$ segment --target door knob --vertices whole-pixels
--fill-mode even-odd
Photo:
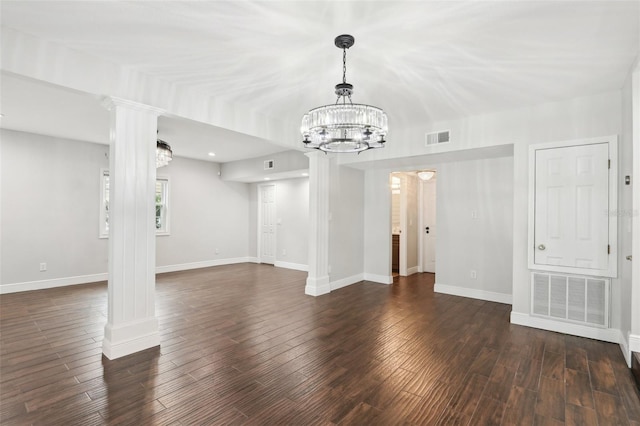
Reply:
[[[627,257],[626,255],[626,260],[632,261],[632,255],[628,255]]]
[[[545,250],[546,248],[544,244],[540,244],[539,246],[538,244],[538,249],[541,250]]]

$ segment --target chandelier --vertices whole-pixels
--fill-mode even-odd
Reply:
[[[335,46],[343,50],[343,81],[335,86],[336,103],[315,108],[303,116],[301,127],[303,142],[307,148],[312,148],[327,152],[347,153],[352,152],[359,153],[368,149],[384,147],[388,126],[386,113],[379,108],[368,105],[352,103],[351,96],[353,92],[353,85],[346,82],[346,50],[354,45],[355,39],[350,35],[339,35],[334,42]]]
[[[169,144],[157,138],[156,155],[156,168],[161,168],[159,167],[167,166],[172,159],[172,150]]]

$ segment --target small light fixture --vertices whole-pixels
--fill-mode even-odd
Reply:
[[[352,103],[351,96],[353,92],[353,85],[346,82],[346,50],[354,44],[355,40],[353,36],[345,34],[335,38],[334,42],[335,46],[343,50],[343,81],[335,86],[335,92],[337,99],[335,104],[318,107],[311,110],[302,117],[301,130],[304,145],[308,148],[312,148],[327,152],[345,153],[354,152],[359,153],[365,150],[384,147],[386,135],[388,131],[387,115],[382,109],[368,105]]]
[[[305,172],[301,174],[304,178],[305,177],[309,176],[309,174]]]
[[[418,176],[421,180],[426,181],[430,180],[431,179],[435,176],[435,171],[429,171],[431,170],[427,171],[424,171],[418,172]]]
[[[210,152],[209,151],[208,156],[213,157],[216,155],[214,152]]]
[[[167,166],[172,159],[172,149],[168,143],[157,138],[156,155],[156,168]]]
[[[271,178],[265,177],[264,180],[267,181],[271,180]]]

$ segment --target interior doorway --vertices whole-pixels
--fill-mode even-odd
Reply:
[[[393,276],[406,276],[419,272],[426,272],[435,273],[436,205],[436,189],[435,170],[418,170],[405,172],[393,172],[390,176],[391,198],[391,267]]]
[[[259,213],[258,250],[260,263],[275,264],[276,242],[276,209],[275,184],[258,185],[259,203]]]
[[[420,227],[421,237],[421,251],[420,255],[421,261],[420,270],[423,272],[436,273],[436,237],[437,233],[436,208],[436,176],[435,171],[428,180],[421,180],[420,201],[420,209],[421,213],[420,217],[421,221]]]

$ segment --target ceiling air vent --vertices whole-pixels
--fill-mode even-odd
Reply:
[[[426,146],[439,144],[446,143],[450,142],[450,133],[449,129],[444,131],[430,133],[426,134]]]
[[[264,170],[274,169],[274,160],[267,160],[265,161],[264,162]]]

